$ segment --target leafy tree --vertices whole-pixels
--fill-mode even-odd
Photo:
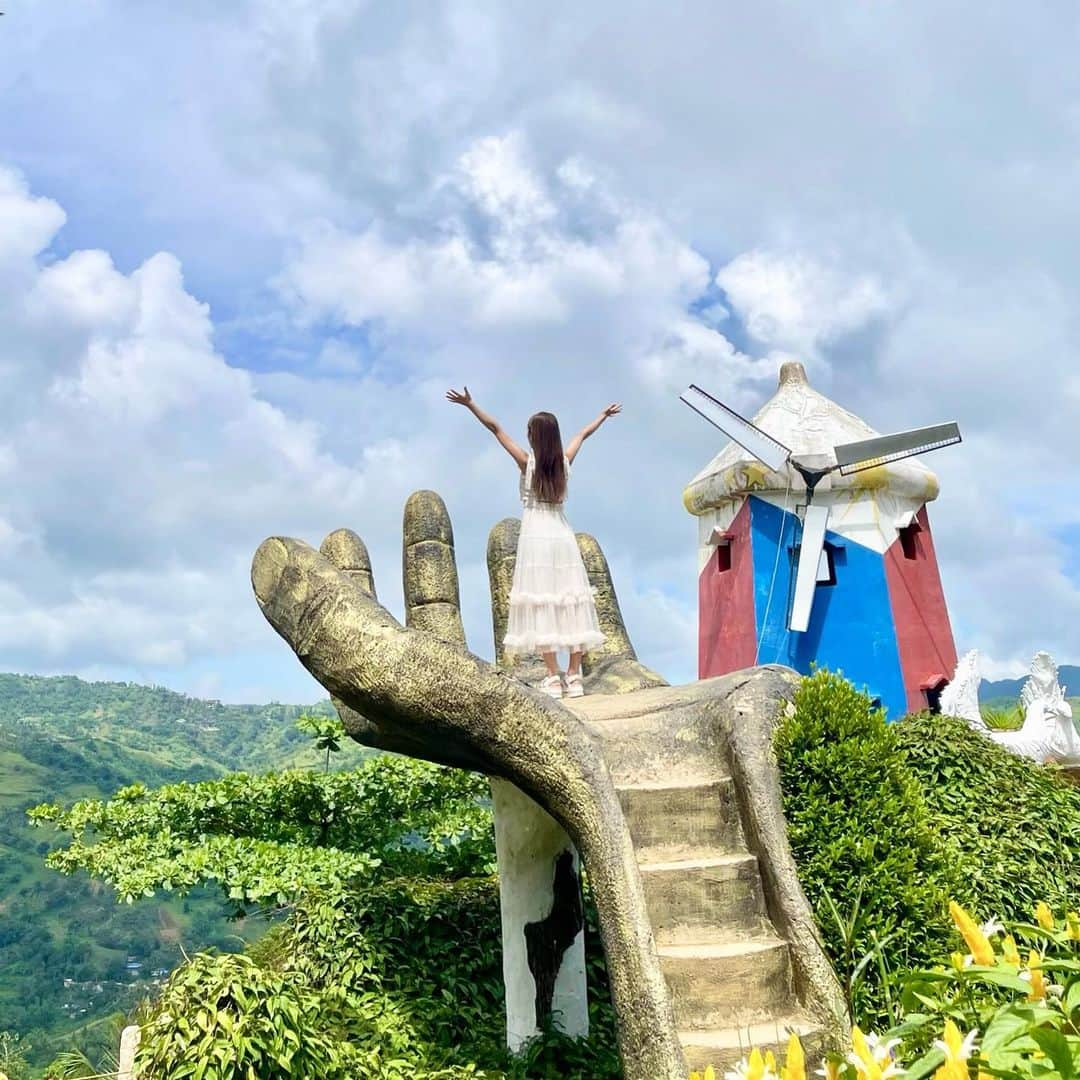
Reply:
[[[314,738],[316,748],[326,751],[325,772],[329,772],[331,754],[341,751],[341,742],[346,736],[344,726],[339,716],[325,716],[304,714],[297,719],[296,724],[297,729]]]
[[[84,800],[67,809],[51,803],[28,812],[34,824],[50,823],[71,837],[70,843],[48,855],[47,864],[67,874],[81,869],[115,887],[120,898],[128,903],[161,890],[185,891],[202,882],[220,882],[236,905],[288,904],[309,891],[400,874],[462,875],[489,872],[495,861],[490,810],[485,807],[486,782],[478,775],[388,755],[372,758],[352,772],[317,774],[299,770],[256,776],[240,773],[201,783],[169,785],[152,792],[141,784],[127,787],[108,800]]]
[[[170,785],[155,792],[136,785],[108,799],[37,808],[32,814],[38,825],[52,824],[68,835],[70,843],[50,856],[51,865],[68,872],[83,870],[112,884],[126,900],[164,889],[185,890],[200,882],[214,882],[240,907],[285,904],[288,909],[263,939],[242,955],[198,954],[171,975],[158,1002],[145,1004],[139,1017],[144,1033],[136,1068],[146,1078],[200,1076],[205,1080],[238,1080],[242,1076],[344,1079],[359,1076],[392,1080],[457,1080],[469,1077],[558,1077],[612,1080],[619,1075],[612,1012],[594,911],[588,906],[587,961],[590,969],[592,1038],[584,1046],[556,1035],[533,1047],[525,1063],[508,1058],[504,1045],[500,929],[492,823],[484,778],[388,755],[368,760],[350,773],[295,771],[259,777],[237,774],[198,784]]]

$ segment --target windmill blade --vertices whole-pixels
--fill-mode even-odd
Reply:
[[[824,505],[810,505],[806,510],[803,524],[792,609],[789,621],[789,629],[794,632],[805,632],[808,628],[823,550],[826,530],[829,518],[829,507]]]
[[[680,399],[758,460],[774,471],[779,471],[790,458],[791,450],[697,386],[692,384],[687,391],[680,395]]]
[[[942,424],[860,441],[835,447],[836,460],[841,474],[845,475],[893,462],[961,442],[961,436],[956,422]]]

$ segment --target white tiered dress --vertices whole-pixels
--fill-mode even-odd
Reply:
[[[506,651],[515,655],[565,650],[587,651],[600,645],[606,638],[599,625],[591,588],[574,532],[563,511],[563,503],[541,502],[532,492],[534,457],[531,451],[519,485],[523,512],[509,602],[508,628],[503,641]],[[570,463],[564,456],[567,481],[570,477]]]

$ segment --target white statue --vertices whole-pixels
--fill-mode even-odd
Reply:
[[[971,650],[959,659],[953,678],[942,692],[940,699],[940,710],[942,714],[959,717],[968,721],[972,726],[984,731],[988,730],[983,722],[979,706],[978,695],[980,680],[979,655],[977,650]]]
[[[1020,702],[1025,716],[1021,728],[1013,731],[994,730],[987,727],[979,712],[977,695],[979,680],[977,651],[973,650],[959,660],[954,679],[941,695],[941,711],[946,714],[959,716],[1002,746],[1019,755],[1026,756],[1041,763],[1053,762],[1065,764],[1080,763],[1080,735],[1073,721],[1072,708],[1058,679],[1058,667],[1049,653],[1042,651],[1036,653],[1031,664],[1030,674],[1021,691]]]

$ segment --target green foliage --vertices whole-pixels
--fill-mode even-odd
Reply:
[[[47,1080],[89,1080],[100,1077],[107,1072],[115,1072],[117,1068],[117,1060],[115,1056],[110,1055],[111,1060],[96,1065],[83,1051],[76,1049],[61,1053],[50,1063],[45,1072]]]
[[[1023,919],[1042,898],[1059,908],[1075,903],[1080,874],[1080,789],[1065,782],[1056,771],[1011,754],[955,718],[919,714],[890,725],[843,677],[822,670],[802,682],[795,696],[793,714],[782,719],[775,742],[791,842],[804,888],[815,910],[827,950],[847,988],[853,1015],[865,1026],[896,1016],[896,979],[907,970],[924,967],[947,948],[954,932],[944,914],[947,896],[999,918]]]
[[[376,874],[439,873],[455,876],[486,871],[495,861],[490,811],[481,803],[488,789],[481,776],[388,755],[369,759],[352,772],[323,774],[299,771],[254,776],[240,773],[197,784],[170,785],[153,792],[138,784],[122,790],[109,800],[84,800],[67,809],[54,804],[35,807],[28,815],[37,824],[50,823],[71,836],[71,844],[48,855],[48,865],[67,874],[82,869],[114,886],[126,902],[162,889],[184,891],[199,883],[217,881],[236,904],[285,904],[312,890],[367,880]]]
[[[795,1035],[790,1039],[784,1067],[766,1070],[760,1050],[755,1048],[728,1076],[806,1080],[807,1075],[823,1075],[839,1080],[884,1080],[895,1075],[910,1080],[992,1080],[1073,1080],[1080,1075],[1080,914],[1069,912],[1063,926],[1043,903],[1036,910],[1037,924],[1015,924],[1008,935],[1000,924],[981,928],[968,912],[954,902],[949,910],[965,944],[973,952],[954,951],[948,961],[925,971],[911,972],[896,982],[902,1012],[898,1023],[880,1035],[853,1026],[850,1051],[831,1050],[826,1056],[826,1068],[813,1071]],[[702,1074],[693,1072],[690,1080],[703,1080]]]
[[[987,705],[981,706],[980,711],[983,720],[989,728],[996,730],[1017,730],[1023,725],[1024,713],[1018,704],[1001,706]]]
[[[848,986],[855,1015],[882,1016],[886,1008],[880,974],[874,965],[864,964],[856,979],[855,967],[879,942],[895,932],[888,954],[894,967],[908,967],[923,960],[946,939],[947,925],[941,914],[959,885],[954,876],[955,854],[934,826],[924,794],[898,748],[896,731],[868,698],[839,675],[821,669],[801,683],[795,695],[793,712],[781,721],[775,740],[790,841],[804,888],[822,930],[825,946]],[[843,920],[857,911],[856,925],[847,935],[841,928]]]
[[[138,1075],[219,1080],[256,1076],[263,1080],[285,1080],[293,1076],[344,1077],[341,1047],[331,1024],[325,1023],[321,1000],[300,974],[267,971],[245,956],[216,956],[205,954],[196,956],[173,975],[163,993],[155,1014],[144,1026],[145,1047],[138,1054]]]
[[[312,737],[315,741],[316,748],[326,753],[325,771],[329,771],[331,754],[341,751],[342,741],[347,737],[344,725],[338,715],[326,716],[304,714],[297,719],[296,724],[297,729]]]
[[[69,771],[65,762],[77,757],[84,771],[82,783],[92,782],[103,790],[112,790],[137,778],[151,786],[183,780],[203,779],[234,770],[260,771],[286,767],[314,767],[323,763],[324,755],[295,724],[300,715],[334,717],[336,712],[328,700],[306,707],[273,703],[266,705],[234,705],[192,698],[158,686],[149,687],[131,683],[89,683],[74,677],[42,677],[0,673],[0,743],[30,752],[31,759],[51,770]],[[344,764],[351,766],[373,753],[349,741],[341,747]]]
[[[898,748],[926,796],[934,828],[957,848],[967,887],[956,897],[1000,918],[1026,918],[1040,899],[1059,909],[1076,902],[1080,879],[1080,788],[1065,781],[1055,770],[1013,754],[971,729],[964,721],[943,716],[917,715],[894,724]]]
[[[149,1080],[189,1074],[163,1071],[171,1060],[209,1061],[204,1077],[214,1080],[243,1076],[311,1078],[377,1077],[381,1080],[430,1080],[464,1077],[512,1077],[614,1080],[620,1075],[614,1044],[614,1020],[592,904],[587,905],[587,961],[590,972],[592,1039],[585,1045],[555,1035],[533,1044],[524,1060],[510,1060],[504,1049],[500,917],[494,877],[455,880],[391,879],[353,892],[335,891],[309,895],[244,958],[201,956],[174,974],[164,995],[145,1015],[138,1073]],[[307,1044],[313,1031],[320,1033],[319,1060],[291,1057],[286,1073],[274,1055],[298,1043]],[[242,999],[228,985],[258,988]]]
[[[9,1080],[27,1080],[29,1073],[29,1069],[24,1053],[24,1047],[19,1035],[10,1031],[0,1031],[0,1077],[5,1077]]]
[[[951,1020],[959,1032],[976,1031],[978,1038],[971,1064],[989,1075],[1016,1080],[1038,1077],[1047,1080],[1070,1080],[1080,1074],[1080,917],[1074,913],[1063,923],[1045,909],[1046,926],[1026,921],[992,927],[981,943],[989,955],[977,957],[954,953],[949,963],[910,973],[903,981],[901,998],[906,1009],[902,1027],[909,1055],[922,1050],[922,1067],[928,1071],[939,1066],[946,1057],[940,1043],[930,1044],[931,1035]],[[966,911],[958,911],[958,924],[967,923],[965,938],[981,932]],[[917,1063],[908,1074],[920,1075]]]
[[[213,1080],[244,1076],[377,1077],[383,1080],[518,1076],[605,1080],[619,1076],[613,1014],[593,907],[587,904],[593,1038],[585,1046],[553,1034],[531,1047],[524,1061],[511,1060],[505,1052],[499,912],[494,869],[493,833],[486,781],[478,776],[394,756],[382,756],[342,773],[291,772],[257,777],[240,774],[198,784],[170,785],[154,792],[136,785],[107,800],[85,800],[68,809],[53,805],[36,808],[33,818],[69,833],[72,843],[49,858],[58,869],[85,869],[129,895],[212,880],[240,903],[288,899],[290,913],[242,957],[201,954],[172,975],[160,1000],[144,1010],[140,1074],[149,1077],[189,1075],[165,1070],[166,1061],[206,1062],[201,1076]]]
[[[183,955],[211,945],[234,950],[264,929],[263,919],[229,923],[230,910],[217,889],[198,888],[185,896],[119,908],[110,888],[81,874],[65,878],[44,868],[42,859],[59,837],[29,825],[25,808],[44,801],[65,803],[103,797],[138,780],[149,786],[208,780],[236,770],[299,767],[323,771],[326,753],[294,725],[299,714],[333,715],[329,701],[304,708],[292,705],[228,705],[128,683],[90,683],[77,679],[0,674],[0,1026],[24,1033],[25,1057],[38,1069],[75,1041],[96,1064],[113,1043],[102,1020],[118,1009],[126,1011],[154,986],[153,971],[173,968]],[[348,740],[334,757],[333,768],[354,767],[373,753]],[[143,965],[137,972],[124,966],[132,955]]]

